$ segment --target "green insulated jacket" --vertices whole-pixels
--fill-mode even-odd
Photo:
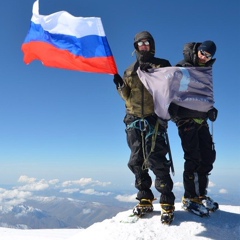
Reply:
[[[142,118],[143,118],[149,115],[154,114],[154,107],[153,98],[152,96],[147,90],[142,83],[138,76],[136,71],[139,66],[139,64],[140,63],[136,62],[130,66],[124,73],[123,79],[125,83],[123,87],[119,88],[118,90],[121,96],[124,100],[126,105],[126,110],[128,114],[131,114],[137,117]],[[152,68],[167,67],[171,66],[168,60],[153,57],[149,62],[151,63]]]

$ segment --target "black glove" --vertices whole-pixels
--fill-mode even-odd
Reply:
[[[114,79],[113,80],[116,85],[117,88],[122,87],[124,84],[124,82],[122,78],[119,74],[115,74],[114,77]]]
[[[149,69],[152,69],[152,66],[148,63],[141,63],[140,66],[140,68],[142,71],[149,72]]]
[[[218,111],[217,109],[213,107],[213,108],[208,111],[208,116],[209,120],[213,122],[217,119]]]

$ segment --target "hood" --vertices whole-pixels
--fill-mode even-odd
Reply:
[[[136,53],[138,62],[146,62],[153,57],[154,57],[155,53],[155,42],[153,36],[147,31],[143,31],[135,35],[134,40],[134,46]],[[150,43],[150,50],[149,52],[143,51],[139,52],[138,49],[137,42],[141,41],[143,39],[148,39]]]

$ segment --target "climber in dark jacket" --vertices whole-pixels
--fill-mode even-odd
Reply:
[[[139,208],[149,206],[151,210],[154,197],[151,188],[152,184],[152,180],[148,172],[148,168],[152,170],[156,177],[155,182],[155,187],[161,194],[160,199],[160,203],[163,209],[161,217],[162,222],[165,221],[171,221],[173,217],[174,205],[175,197],[172,191],[173,187],[173,182],[170,175],[170,164],[166,157],[168,151],[168,147],[165,140],[164,135],[167,126],[167,122],[159,119],[154,110],[154,104],[152,96],[144,86],[138,76],[137,71],[139,67],[143,71],[147,71],[151,69],[171,66],[168,60],[154,57],[155,53],[155,43],[151,33],[144,31],[137,34],[134,39],[134,46],[137,59],[124,73],[123,79],[118,73],[114,77],[114,82],[116,85],[118,91],[125,102],[126,108],[126,115],[124,119],[126,126],[127,142],[131,152],[128,166],[135,176],[135,187],[138,189],[137,198],[140,202],[138,206]]]
[[[216,156],[214,145],[207,121],[209,118],[212,122],[216,120],[218,111],[214,107],[208,112],[202,112],[190,109],[171,103],[169,108],[169,112],[172,120],[176,123],[181,141],[185,159],[183,177],[184,189],[183,204],[192,207],[192,202],[195,207],[206,207],[206,212],[209,210],[217,209],[218,207],[217,203],[214,203],[212,199],[206,196],[207,194],[207,189],[209,180],[208,177],[213,167]],[[206,41],[202,43],[194,42],[186,44],[183,51],[184,59],[175,66],[186,67],[212,67],[212,66],[216,60],[213,57],[216,51],[216,44],[212,41]]]

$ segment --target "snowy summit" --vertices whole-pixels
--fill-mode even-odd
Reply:
[[[109,219],[96,223],[85,229],[77,229],[29,230],[20,230],[5,228],[0,228],[1,239],[6,240],[78,240],[82,239],[87,240],[153,240],[205,240],[209,239],[216,240],[240,240],[240,206],[236,206],[220,205],[220,209],[215,212],[210,214],[210,217],[200,217],[182,210],[180,203],[176,203],[175,218],[170,226],[162,225],[160,221],[160,204],[154,204],[154,211],[135,222],[136,219],[130,217],[132,210],[121,212],[111,219]]]

